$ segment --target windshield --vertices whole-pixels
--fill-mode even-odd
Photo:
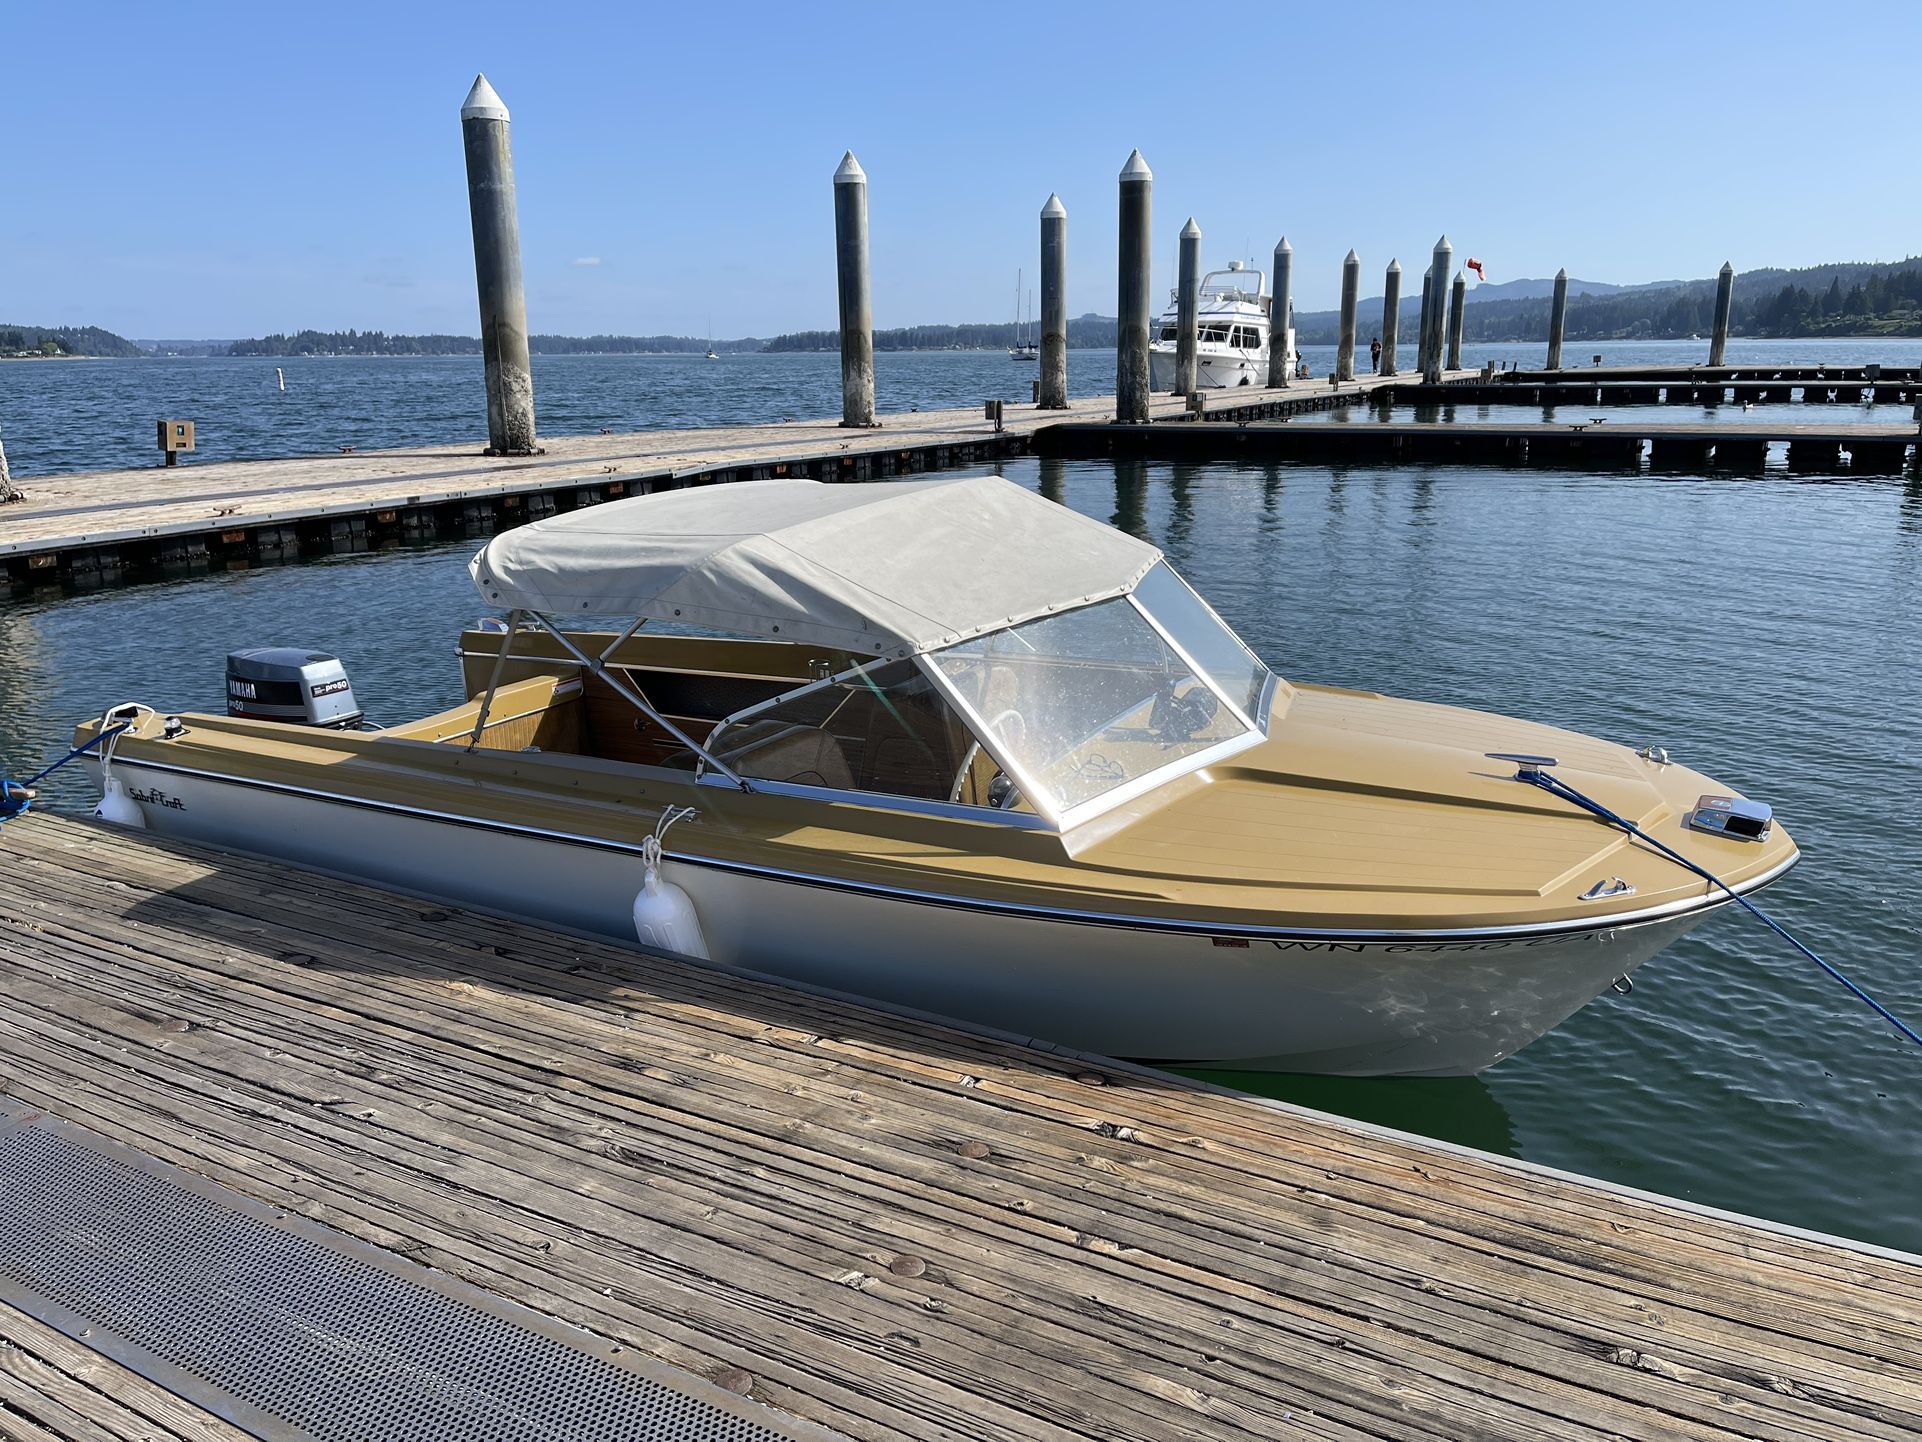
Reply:
[[[1062,813],[1182,759],[1250,733],[1248,728],[1126,598],[1118,598],[991,633],[934,653],[927,658],[985,724],[992,740],[1019,771],[1029,798]]]
[[[1260,701],[1272,673],[1219,617],[1165,562],[1157,563],[1137,585],[1133,594],[1137,600],[1215,685],[1249,719],[1266,730],[1266,717],[1260,713]]]

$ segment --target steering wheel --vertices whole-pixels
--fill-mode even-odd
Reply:
[[[1198,681],[1193,683],[1187,692],[1178,696],[1173,682],[1157,693],[1150,715],[1150,729],[1165,742],[1177,742],[1189,740],[1211,723],[1219,710],[1219,701],[1213,693]]]

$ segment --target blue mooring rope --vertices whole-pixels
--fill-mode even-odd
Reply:
[[[1683,867],[1717,887],[1866,1004],[1909,1040],[1922,1047],[1922,1036],[1889,1009],[1721,879],[1629,821],[1538,766],[1522,765],[1515,779],[1531,783],[1582,808],[1660,851]]]
[[[107,740],[129,729],[133,723],[124,722],[110,728],[104,729],[81,746],[73,748],[63,757],[42,769],[23,783],[0,777],[0,824],[24,814],[30,809],[33,798],[32,788],[53,772]]]

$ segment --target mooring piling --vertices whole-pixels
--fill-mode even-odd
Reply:
[[[1399,317],[1401,269],[1397,259],[1391,259],[1385,275],[1383,312],[1381,335],[1381,351],[1378,373],[1385,376],[1397,375],[1397,352]]]
[[[1149,346],[1151,271],[1152,173],[1137,148],[1132,152],[1119,177],[1118,305],[1116,403],[1116,421],[1124,423],[1145,423],[1149,418],[1150,397]]]
[[[1201,232],[1194,218],[1190,217],[1179,234],[1177,297],[1177,345],[1174,382],[1170,393],[1186,397],[1195,391],[1197,382],[1198,318]]]
[[[1291,372],[1288,344],[1290,320],[1292,265],[1292,247],[1284,236],[1276,244],[1273,254],[1273,275],[1271,286],[1268,384],[1272,387],[1286,387],[1290,384]]]
[[[1568,295],[1568,277],[1566,268],[1561,268],[1555,277],[1550,317],[1546,369],[1553,371],[1561,369]]]
[[[1464,322],[1466,288],[1465,273],[1457,271],[1452,284],[1452,304],[1449,328],[1446,368],[1452,370],[1460,370]]]
[[[850,149],[834,174],[836,254],[843,403],[842,427],[871,428],[875,426],[875,394],[868,240],[867,177]]]
[[[1430,310],[1432,314],[1422,371],[1424,382],[1431,384],[1439,384],[1443,368],[1445,333],[1447,320],[1449,277],[1452,261],[1452,245],[1444,234],[1436,244],[1433,254]]]
[[[1417,373],[1425,379],[1428,365],[1428,353],[1432,319],[1432,268],[1424,272],[1420,306],[1418,314],[1418,341],[1415,367]]]
[[[1068,402],[1067,379],[1067,310],[1065,284],[1067,212],[1058,195],[1052,193],[1041,213],[1041,277],[1040,296],[1041,314],[1040,373],[1037,403],[1041,409],[1066,409]]]
[[[1719,271],[1711,346],[1708,363],[1711,367],[1724,365],[1729,330],[1732,301],[1732,290],[1734,275],[1731,262],[1725,262]]]
[[[508,110],[484,76],[478,75],[462,106],[461,115],[476,269],[489,434],[488,454],[529,456],[537,450],[535,415]]]
[[[1355,356],[1360,262],[1357,254],[1352,248],[1344,258],[1341,292],[1339,341],[1334,379],[1338,382],[1352,381],[1355,376]]]

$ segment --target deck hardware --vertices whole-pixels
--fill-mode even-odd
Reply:
[[[1640,748],[1634,753],[1639,757],[1657,766],[1667,766],[1672,764],[1666,748],[1650,744]]]
[[[1636,887],[1620,877],[1600,879],[1580,896],[1581,900],[1593,900],[1634,894]]]
[[[1516,763],[1518,769],[1515,780],[1528,780],[1559,764],[1558,758],[1522,753],[1485,753],[1487,759]]]
[[[1631,994],[1634,988],[1634,983],[1630,975],[1624,974],[1611,982],[1611,989],[1619,994],[1626,995]]]
[[[1772,831],[1772,809],[1768,804],[1733,796],[1704,795],[1698,801],[1696,807],[1686,818],[1686,824],[1694,830],[1744,841],[1765,841]]]

